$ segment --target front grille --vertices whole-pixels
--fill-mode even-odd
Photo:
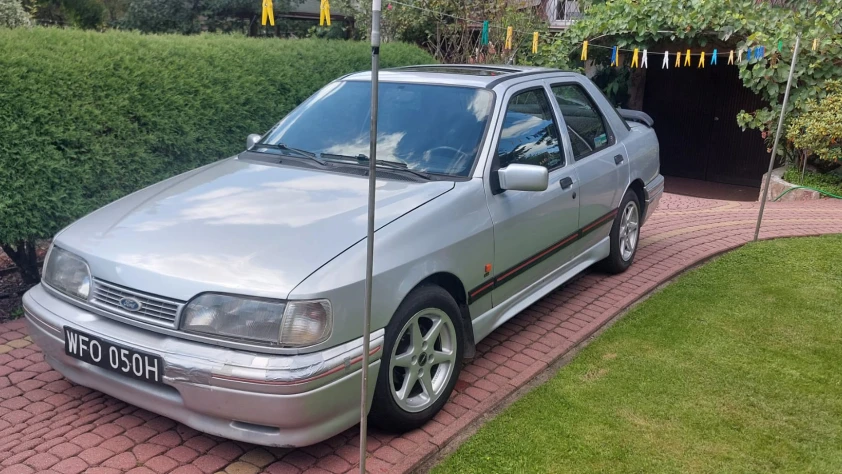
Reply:
[[[160,325],[166,327],[175,327],[177,315],[184,303],[179,301],[146,294],[101,280],[95,279],[93,303],[101,307],[124,317]],[[127,311],[119,302],[125,298],[131,298],[140,303],[140,309],[136,311]]]

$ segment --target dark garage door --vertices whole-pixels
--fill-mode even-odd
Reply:
[[[741,110],[752,111],[765,106],[760,98],[742,85],[735,66],[720,65],[697,68],[698,59],[694,58],[694,67],[666,69],[652,68],[647,71],[643,110],[653,117],[660,144],[662,174],[746,186],[758,186],[768,166],[769,154],[759,132],[755,130],[742,131],[736,122],[736,115]]]

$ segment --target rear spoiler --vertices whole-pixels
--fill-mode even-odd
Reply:
[[[645,125],[651,128],[653,127],[654,121],[649,115],[641,111],[631,110],[627,109],[617,108],[617,111],[622,118],[626,120],[631,121],[637,122]]]

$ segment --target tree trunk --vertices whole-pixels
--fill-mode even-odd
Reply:
[[[643,106],[644,95],[646,75],[646,68],[633,68],[631,72],[628,104],[628,108],[634,110],[642,110]]]
[[[34,285],[40,282],[40,278],[39,266],[37,261],[36,246],[34,241],[18,241],[14,246],[7,244],[0,244],[3,250],[16,265],[23,282],[26,285]]]

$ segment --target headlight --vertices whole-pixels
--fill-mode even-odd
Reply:
[[[288,347],[297,347],[313,345],[326,340],[332,328],[332,315],[330,303],[326,300],[285,302],[274,300],[208,293],[199,296],[191,301],[184,310],[182,330],[209,335],[252,341]]]
[[[82,258],[58,247],[53,246],[50,251],[48,260],[45,267],[43,278],[48,285],[65,294],[83,300],[87,300],[91,290],[91,277],[88,265]]]

